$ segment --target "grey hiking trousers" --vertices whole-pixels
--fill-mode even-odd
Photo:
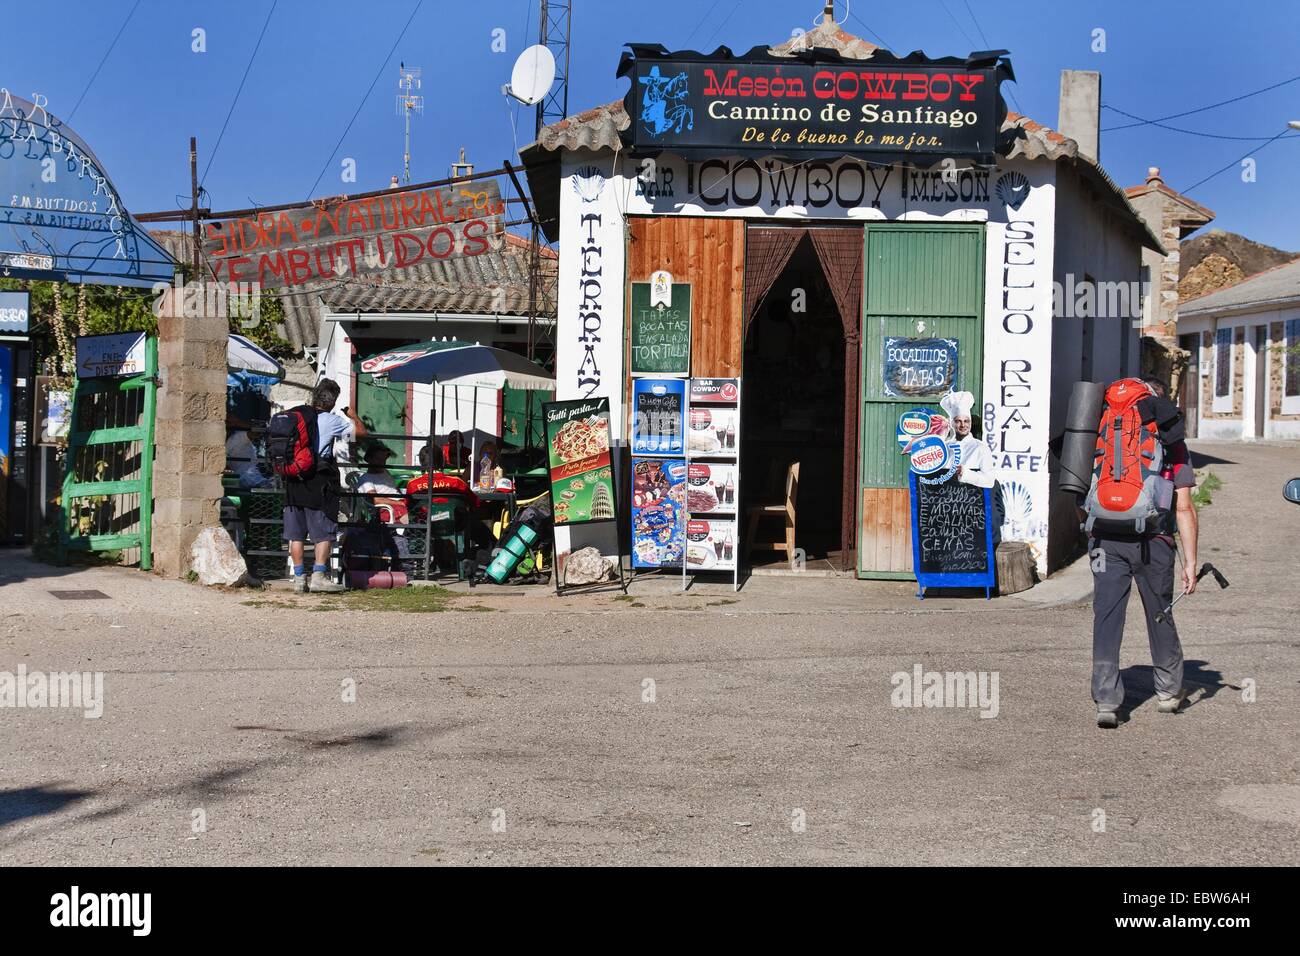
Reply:
[[[1144,540],[1095,539],[1089,542],[1094,581],[1094,607],[1092,696],[1099,711],[1117,711],[1124,701],[1124,687],[1119,671],[1119,657],[1132,581],[1136,579],[1145,615],[1157,695],[1163,697],[1175,696],[1182,687],[1184,658],[1172,615],[1166,614],[1163,623],[1156,623],[1155,618],[1172,601],[1174,582],[1174,547],[1167,538],[1150,537]]]

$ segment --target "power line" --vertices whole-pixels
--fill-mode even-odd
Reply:
[[[715,0],[709,9],[688,35],[683,44],[684,48],[699,30],[716,9],[721,0]]]
[[[991,49],[991,45],[971,7],[968,0],[962,1],[986,49]],[[959,22],[944,2],[944,9],[973,48],[975,45],[973,40],[961,26]],[[1018,113],[1024,116],[1024,112],[1018,101],[1013,90],[1008,88],[1007,93]]]
[[[140,4],[141,0],[136,1],[119,28],[110,45],[95,70],[78,100],[67,117],[67,121],[70,122],[99,74]]]
[[[718,25],[705,43],[706,48],[718,34],[726,25],[738,10],[742,0],[738,0],[731,10],[728,14]]]
[[[322,167],[320,172],[307,194],[308,201],[316,189],[337,152],[369,97],[388,63],[423,4],[424,0],[417,0],[415,7],[379,67],[366,93],[362,98],[348,123]]]
[[[855,20],[887,49],[892,52],[898,52],[893,45],[887,41],[856,14],[849,10],[846,15]]]
[[[1249,136],[1240,136],[1209,133],[1201,131],[1190,130],[1172,126],[1153,120],[1147,120],[1143,118],[1108,105],[1103,105],[1104,109],[1110,110],[1126,117],[1143,121],[1142,123],[1133,125],[1151,125],[1174,132],[1220,140],[1249,141],[1263,142],[1277,137]],[[1126,127],[1113,127],[1109,129],[1117,129],[1130,128]],[[1289,136],[1285,138],[1293,138]]]
[[[972,49],[976,46],[975,42],[965,30],[955,16],[948,7],[944,0],[940,0],[941,5],[949,17],[967,41]]]
[[[1232,168],[1239,165],[1243,161],[1285,136],[1286,128],[1271,139],[1230,163],[1210,174],[1189,187],[1181,190],[1182,194],[1186,195],[1203,184]]]
[[[987,50],[992,46],[988,40],[968,1],[969,0],[963,0],[966,9],[980,36],[982,41],[985,45]]]
[[[278,4],[278,0],[274,0],[257,40],[218,136],[210,155],[200,182],[201,187],[206,181],[206,177],[215,159],[229,122],[239,99],[272,17]]]
[[[1103,132],[1125,129],[1143,125],[1153,124],[1206,111],[1243,100],[1284,86],[1300,80],[1300,75],[1269,86],[1206,106],[1149,120],[1107,128]]]

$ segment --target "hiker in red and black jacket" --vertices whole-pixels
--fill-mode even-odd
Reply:
[[[311,592],[334,592],[344,590],[343,585],[328,577],[328,562],[338,531],[340,478],[334,452],[335,440],[361,438],[367,434],[366,427],[350,408],[343,408],[343,416],[332,413],[342,389],[332,379],[324,378],[314,389],[310,406],[297,409],[311,419],[310,433],[316,440],[316,465],[303,478],[285,476],[284,536],[288,540],[293,568],[295,593],[308,590],[308,579]],[[314,562],[309,579],[304,563],[305,541],[309,536],[314,545]]]
[[[1140,533],[1126,533],[1094,527],[1090,532],[1089,551],[1094,579],[1094,606],[1092,696],[1097,708],[1097,726],[1104,728],[1117,728],[1125,693],[1119,670],[1119,657],[1128,600],[1135,579],[1143,605],[1152,660],[1158,713],[1175,714],[1187,694],[1183,685],[1183,653],[1171,612],[1158,617],[1173,601],[1174,581],[1175,532],[1181,539],[1183,554],[1181,589],[1186,594],[1195,591],[1198,538],[1197,514],[1192,499],[1195,478],[1184,439],[1184,428],[1180,413],[1165,396],[1165,388],[1161,380],[1149,377],[1142,379],[1153,394],[1144,401],[1158,425],[1164,453],[1159,477],[1173,484],[1173,507]]]

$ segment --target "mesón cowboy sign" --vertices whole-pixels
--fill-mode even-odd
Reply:
[[[794,57],[773,56],[763,46],[732,59],[724,47],[709,57],[691,52],[670,53],[659,45],[630,44],[632,52],[623,54],[618,73],[631,81],[625,104],[632,121],[623,135],[630,148],[641,151],[669,150],[683,155],[753,151],[795,155],[879,154],[892,159],[919,154],[994,163],[999,129],[1007,111],[998,87],[1002,80],[1014,78],[1003,51],[973,54],[967,58],[927,59],[917,52],[901,60],[882,50],[865,60],[847,60],[830,50],[814,49]]]
[[[265,288],[288,287],[342,280],[373,273],[399,271],[417,264],[476,255],[500,249],[504,241],[504,205],[496,181],[487,180],[439,188],[385,192],[376,195],[326,200],[289,209],[259,212],[256,216],[215,221],[205,226],[205,249],[219,281],[256,282]]]

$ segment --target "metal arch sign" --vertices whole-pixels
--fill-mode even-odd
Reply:
[[[30,102],[0,87],[0,276],[145,287],[172,282],[177,263],[126,211],[103,166],[79,136],[46,108],[46,99],[37,93]]]

